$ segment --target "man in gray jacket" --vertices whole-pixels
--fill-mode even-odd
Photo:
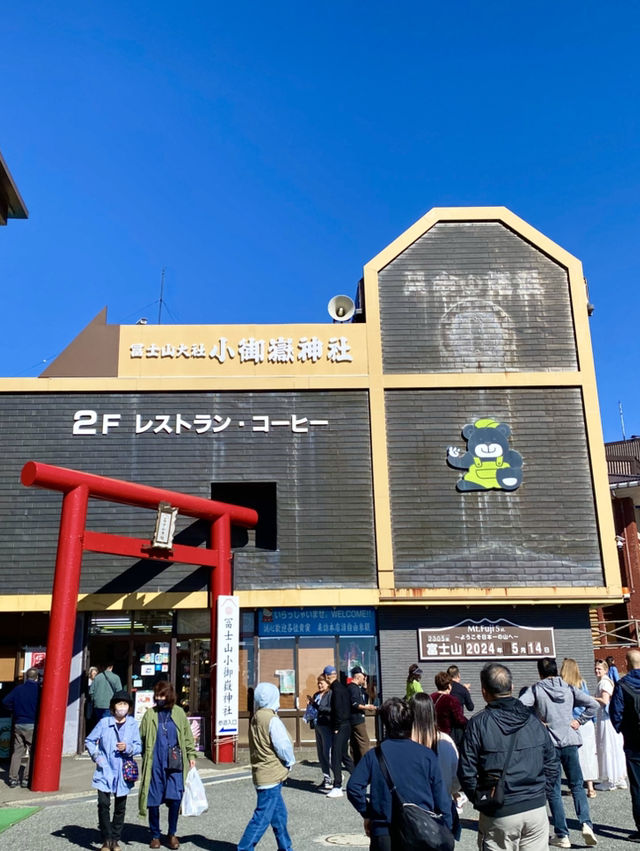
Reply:
[[[525,691],[520,699],[525,705],[533,708],[538,718],[545,724],[552,740],[569,785],[577,817],[582,826],[583,839],[586,845],[594,846],[598,843],[594,833],[577,750],[581,745],[581,738],[578,732],[578,727],[592,720],[598,708],[597,701],[582,691],[569,685],[558,675],[556,661],[550,658],[542,658],[537,663],[540,681]],[[555,835],[549,839],[549,845],[564,848],[572,847],[561,795],[561,772],[548,798]],[[576,720],[573,716],[574,705],[585,707],[585,712]]]

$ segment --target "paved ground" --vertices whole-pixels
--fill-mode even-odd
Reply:
[[[37,805],[43,807],[39,812],[0,834],[0,849],[23,851],[98,849],[101,845],[98,832],[95,793],[89,790],[93,765],[88,759],[64,758],[60,793],[53,796],[0,786],[0,806]],[[289,814],[290,830],[296,851],[341,847],[368,848],[368,843],[362,832],[361,820],[345,798],[329,799],[315,789],[320,773],[316,763],[310,761],[310,750],[298,752],[299,763],[295,768],[284,792]],[[180,818],[179,833],[184,851],[235,851],[237,842],[253,810],[255,795],[246,763],[246,751],[241,751],[239,765],[224,768],[216,767],[207,760],[201,759],[198,766],[206,786],[210,807],[208,812],[199,818]],[[620,790],[599,795],[591,802],[593,819],[602,851],[630,851],[634,846],[626,841],[627,834],[633,829],[629,793]],[[148,847],[149,836],[146,824],[137,817],[137,794],[130,795],[122,844],[124,851],[136,851]],[[457,845],[457,851],[476,851],[475,812],[466,804],[461,841]],[[575,848],[584,847],[577,823],[570,818],[571,837]],[[260,851],[274,851],[276,846],[272,833],[267,833],[259,846]],[[570,798],[566,798],[568,815],[574,815]]]

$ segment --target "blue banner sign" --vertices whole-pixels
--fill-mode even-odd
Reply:
[[[303,636],[376,635],[375,609],[371,607],[350,608],[346,607],[283,607],[281,608],[264,608],[259,610],[258,635],[262,637]]]

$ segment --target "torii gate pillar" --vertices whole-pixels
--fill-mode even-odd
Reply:
[[[189,495],[30,461],[22,468],[21,480],[24,485],[62,491],[63,498],[47,646],[47,654],[34,756],[31,789],[43,792],[57,791],[59,787],[63,738],[83,551],[88,550],[139,559],[166,560],[210,567],[211,648],[212,659],[216,659],[217,598],[232,593],[231,524],[251,528],[257,523],[258,515],[254,510]],[[209,521],[211,530],[211,549],[174,544],[172,552],[164,555],[151,551],[151,541],[85,530],[89,497],[156,510],[160,502],[168,502],[182,514]],[[215,701],[215,665],[211,678],[212,755],[217,762],[234,762],[234,740],[217,741],[216,736]]]

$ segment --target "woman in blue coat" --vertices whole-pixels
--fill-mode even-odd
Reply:
[[[123,761],[141,753],[142,746],[137,722],[129,713],[133,705],[132,697],[126,691],[119,691],[114,694],[110,702],[110,715],[101,719],[85,739],[85,745],[96,767],[91,785],[98,790],[98,819],[103,843],[101,851],[121,851],[119,843],[125,815],[127,795],[134,785],[133,781],[126,781],[123,776]],[[110,817],[110,803],[112,793],[114,797],[114,807],[113,818]]]

